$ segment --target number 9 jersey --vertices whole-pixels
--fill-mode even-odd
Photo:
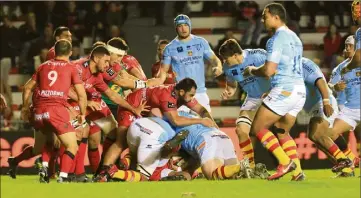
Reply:
[[[59,60],[52,59],[40,65],[36,73],[31,78],[37,82],[37,88],[35,93],[35,101],[34,106],[43,106],[58,105],[60,104],[65,105],[67,104],[68,92],[72,84],[79,84],[83,83],[80,77],[80,73],[73,64],[67,61]]]

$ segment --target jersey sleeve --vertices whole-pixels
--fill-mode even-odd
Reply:
[[[107,82],[111,81],[117,76],[117,72],[115,71],[113,67],[111,67],[106,70],[106,71],[102,73],[102,76],[105,82],[106,80]]]
[[[46,58],[46,60],[50,60],[55,58],[55,52],[54,48],[51,48],[48,52]]]
[[[163,58],[161,62],[161,64],[163,64],[170,65],[171,63],[171,58],[170,49],[170,45],[167,45],[164,50],[163,53]]]
[[[355,34],[355,50],[361,49],[361,28],[358,28],[358,29]]]
[[[138,68],[140,64],[139,63],[134,57],[125,57],[124,59],[123,57],[123,62],[126,66],[127,71],[129,71],[133,68]]]
[[[256,65],[262,66],[261,65],[265,64],[265,62],[267,58],[267,51],[262,49],[256,49],[256,55],[255,53],[256,57],[255,55],[256,61]]]
[[[95,89],[100,92],[103,93],[108,89],[109,89],[108,85],[105,83],[102,77],[103,76],[98,75],[96,82],[94,85]]]
[[[268,41],[266,45],[267,53],[267,59],[265,60],[273,62],[278,64],[280,61],[282,54],[283,48],[282,33],[274,35],[272,38],[271,37]]]
[[[177,100],[173,97],[171,96],[171,92],[166,91],[165,93],[164,91],[160,98],[160,108],[162,112],[178,111],[177,110]]]
[[[202,53],[204,53],[204,57],[208,60],[214,55],[214,53],[209,44],[208,41],[207,41],[203,38],[201,38],[201,41],[203,42],[201,42],[204,48],[204,52]]]
[[[337,84],[340,80],[341,82],[341,75],[339,67],[340,68],[339,66],[335,68],[332,72],[332,74],[331,74],[329,83],[333,85]]]
[[[319,67],[312,62],[310,61],[302,61],[303,67],[304,67],[303,72],[305,72],[306,77],[304,79],[306,83],[311,84],[315,84],[316,80],[317,80],[324,77],[323,74],[320,69],[317,68]]]
[[[72,84],[81,84],[83,83],[81,79],[81,73],[79,73],[79,70],[74,66],[70,66],[71,70],[71,80]]]

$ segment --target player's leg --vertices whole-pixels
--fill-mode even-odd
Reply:
[[[88,153],[89,163],[93,174],[95,174],[96,170],[97,170],[100,163],[100,156],[99,147],[101,140],[101,129],[92,122],[90,124],[89,134],[88,145]]]
[[[16,169],[19,163],[23,161],[31,158],[37,155],[41,154],[42,148],[43,148],[47,140],[46,135],[39,131],[34,131],[34,136],[35,142],[33,146],[29,146],[24,149],[20,154],[14,157],[10,157],[8,158],[9,168],[9,175],[14,179],[16,179]]]
[[[255,113],[251,111],[241,111],[237,120],[236,121],[236,132],[238,136],[239,142],[239,146],[243,154],[244,158],[248,158],[251,168],[255,168],[254,154],[253,145],[251,139],[249,135],[253,117],[254,117]]]

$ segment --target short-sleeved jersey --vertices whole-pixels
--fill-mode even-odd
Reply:
[[[309,59],[303,57],[302,60],[303,75],[306,87],[306,101],[304,107],[305,110],[308,111],[316,104],[322,100],[322,97],[320,92],[316,85],[317,80],[322,79],[326,80],[322,72],[316,63],[315,63]],[[333,94],[332,93],[330,89],[329,91],[329,95]]]
[[[303,85],[302,66],[301,60],[303,53],[303,46],[301,41],[295,33],[287,28],[286,26],[282,26],[276,30],[275,34],[269,39],[266,46],[267,52],[267,61],[273,62],[278,64],[276,74],[271,77],[271,87],[281,87],[285,90],[292,91],[295,85]]]
[[[55,48],[53,47],[51,48],[50,48],[47,54],[46,59],[47,60],[55,59]]]
[[[189,134],[185,140],[183,141],[181,145],[183,149],[184,149],[190,154],[195,157],[197,156],[197,146],[201,144],[203,140],[202,135],[205,133],[209,133],[213,131],[217,131],[217,129],[215,128],[207,127],[201,124],[194,124],[192,125],[180,127],[174,127],[176,133],[178,133],[184,130],[188,130]],[[186,112],[180,111],[178,112],[179,116],[181,116],[191,118],[196,118],[197,116],[191,114]]]
[[[116,63],[117,64],[113,64],[110,68],[108,68],[106,72],[103,73],[102,72],[104,81],[105,81],[110,89],[115,92],[119,94],[124,97],[124,92],[123,88],[115,84],[110,80],[112,80],[117,76],[122,69],[124,69],[121,65]],[[106,104],[111,105],[117,105],[112,101],[107,97],[107,96],[103,94],[102,97],[103,100]]]
[[[98,73],[92,74],[90,70],[89,65],[90,60],[87,58],[82,58],[80,59],[72,62],[77,65],[77,67],[81,73],[81,78],[84,83],[84,85],[87,95],[88,100],[99,101],[101,100],[101,93],[105,92],[108,88],[107,84],[103,81],[102,73]]]
[[[204,59],[210,59],[214,54],[210,47],[208,42],[204,38],[190,34],[191,39],[185,42],[178,40],[178,38],[173,39],[165,48],[163,53],[163,57],[162,64],[172,65],[171,66],[173,70],[176,74],[176,80],[177,82],[185,78],[189,78],[194,79],[197,85],[197,93],[202,93],[206,92],[205,81],[205,68]]]
[[[265,63],[266,59],[266,51],[262,49],[247,49],[242,51],[243,58],[243,62],[240,64],[232,66],[228,66],[225,62],[223,65],[223,71],[226,76],[227,81],[232,82],[236,81],[242,88],[246,92],[248,97],[253,98],[260,98],[264,92],[269,91],[270,87],[270,81],[262,77],[251,76],[249,77],[243,77],[243,73],[246,67],[251,66],[260,67]]]
[[[124,66],[129,74],[132,69],[136,69],[142,74],[142,78],[139,80],[143,80],[146,81],[147,79],[147,78],[142,68],[142,67],[135,57],[134,57],[130,55],[125,55],[122,59],[122,64],[123,62]]]
[[[79,73],[76,68],[73,64],[67,61],[59,60],[52,59],[40,65],[36,73],[31,78],[37,82],[37,88],[34,94],[36,99],[34,102],[34,106],[44,106],[64,104],[65,106],[68,96],[68,92],[72,84],[82,84]]]
[[[361,68],[356,68],[342,76],[341,80],[343,80],[346,84],[345,92],[346,96],[346,100],[345,107],[347,107],[351,109],[360,109],[360,94],[361,74]]]
[[[334,85],[341,81],[341,72],[343,68],[347,66],[347,65],[350,61],[350,59],[347,59],[342,62],[336,67],[333,70],[330,79],[329,83],[333,85]],[[336,93],[337,95],[337,99],[338,105],[342,105],[345,104],[346,100],[346,98],[345,91],[341,91]]]
[[[198,104],[197,100],[194,98],[189,102],[185,104],[179,104],[177,98],[175,91],[175,84],[171,84],[173,85],[163,85],[141,89],[128,95],[127,100],[129,104],[137,106],[139,104],[133,104],[134,102],[138,103],[140,99],[136,100],[132,97],[136,95],[138,95],[140,91],[142,94],[142,100],[143,100],[147,101],[147,105],[151,108],[158,108],[163,112],[177,111],[178,107],[185,105],[191,108]]]
[[[361,49],[361,28],[358,28],[356,32],[355,33],[355,50]]]
[[[171,84],[175,83],[175,76],[173,72],[172,67],[170,67],[168,71],[167,77],[165,81],[164,80],[164,84]],[[157,75],[159,71],[161,66],[161,62],[159,61],[153,64],[151,69],[152,73],[152,77],[156,77],[156,75]]]

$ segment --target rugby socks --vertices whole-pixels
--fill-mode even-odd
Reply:
[[[100,161],[100,155],[98,147],[96,148],[91,148],[93,149],[89,148],[88,151],[88,156],[91,169],[93,173],[95,173],[99,165]]]
[[[275,157],[276,157],[280,164],[284,166],[289,164],[291,160],[290,159],[285,152],[281,147],[278,140],[273,133],[266,129],[263,129],[256,134],[257,137],[264,146],[265,147],[271,152],[272,152]]]
[[[63,155],[62,156],[61,163],[61,167],[59,176],[67,178],[70,171],[73,165],[75,157],[70,151],[65,151]]]
[[[299,175],[302,171],[302,170],[299,158],[298,159],[297,147],[295,142],[291,136],[287,135],[286,137],[279,140],[283,150],[284,150],[289,158],[294,161],[297,166],[293,173],[294,177],[295,176]]]
[[[347,158],[345,154],[340,150],[338,146],[334,143],[328,150],[336,159],[336,160],[343,159]]]
[[[121,162],[124,166],[124,170],[129,170],[130,168],[131,158],[129,153],[127,153],[121,160]]]
[[[239,143],[240,148],[243,154],[243,157],[248,159],[249,161],[250,166],[253,170],[255,168],[254,153],[252,142],[249,136],[248,139],[246,141]]]
[[[349,147],[345,150],[343,150],[343,153],[352,161],[354,161],[356,157]]]
[[[343,151],[347,150],[347,148],[348,146],[346,141],[344,137],[340,135],[335,141],[334,139],[334,143],[338,146],[339,149]]]
[[[84,162],[87,146],[88,138],[82,138],[81,142],[80,143],[78,151],[76,160],[75,173],[76,175],[80,175],[85,173]]]
[[[234,164],[236,165],[228,165],[219,167],[215,170],[214,170],[212,174],[212,178],[216,180],[218,179],[219,180],[232,178],[232,176],[233,176],[240,171],[240,165],[238,164]]]
[[[128,182],[138,182],[148,180],[140,173],[135,171],[129,170],[123,171],[125,170],[118,170],[118,171],[114,173],[111,177],[113,178],[111,179],[117,179]]]
[[[31,158],[35,156],[33,153],[33,146],[29,146],[25,148],[19,155],[14,158],[15,163],[18,164],[24,160],[30,159]]]
[[[50,159],[52,155],[52,151],[53,147],[50,145],[44,145],[43,149],[42,150],[42,164],[43,166],[48,168],[49,166]]]

